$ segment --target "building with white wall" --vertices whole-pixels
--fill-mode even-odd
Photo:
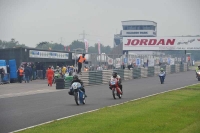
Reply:
[[[122,21],[122,31],[121,29],[120,34],[115,34],[114,37],[114,47],[119,46],[117,45],[122,44],[123,38],[124,37],[156,37],[157,35],[157,23],[153,21],[145,20],[130,20],[126,21]]]

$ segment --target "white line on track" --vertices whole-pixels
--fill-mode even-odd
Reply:
[[[88,111],[81,113],[77,113],[79,114],[72,115],[65,117],[50,121],[36,125],[21,129],[11,132],[12,133],[18,132],[21,131],[32,128],[46,124],[56,121],[69,118],[76,116],[77,116],[88,113],[100,110],[101,109],[103,108],[98,108],[100,109],[96,109]],[[166,91],[165,91],[158,93],[157,93],[150,95],[135,99],[127,101],[122,103],[109,106],[106,107],[112,107],[124,104],[125,103],[132,102],[130,101],[135,101],[149,97],[156,96],[154,95],[162,94],[168,92],[177,90],[185,88],[191,86],[199,84],[200,83],[194,84],[178,88]]]

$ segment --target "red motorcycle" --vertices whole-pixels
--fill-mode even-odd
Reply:
[[[122,95],[122,91],[120,89],[118,85],[118,80],[115,78],[111,78],[110,82],[110,86],[112,89],[112,94],[114,99],[116,99],[116,95],[117,96],[121,99]]]

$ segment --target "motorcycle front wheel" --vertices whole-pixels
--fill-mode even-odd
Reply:
[[[79,94],[76,92],[74,92],[74,96],[76,104],[79,105],[80,103]]]
[[[112,92],[113,98],[116,99],[115,94],[115,89],[113,87]]]

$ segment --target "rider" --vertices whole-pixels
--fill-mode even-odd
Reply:
[[[165,78],[166,74],[163,68],[161,68],[160,71],[162,73],[164,73],[164,80]]]
[[[77,75],[75,75],[74,74],[73,79],[70,86],[75,82],[79,82],[80,83],[82,87],[81,89],[85,94],[85,88],[84,90],[83,82],[79,79]],[[69,93],[68,91],[69,95],[73,95],[72,87],[71,86]],[[86,97],[87,97],[86,93],[85,96]]]
[[[122,87],[121,80],[120,76],[116,73],[118,72],[113,72],[112,76],[110,77],[112,78],[116,78],[118,81],[118,86],[119,86],[122,93],[123,93]],[[110,85],[109,83],[109,88],[112,89]]]
[[[198,67],[196,69],[196,77],[197,75],[198,77],[197,72],[200,71],[200,65],[198,65]]]

